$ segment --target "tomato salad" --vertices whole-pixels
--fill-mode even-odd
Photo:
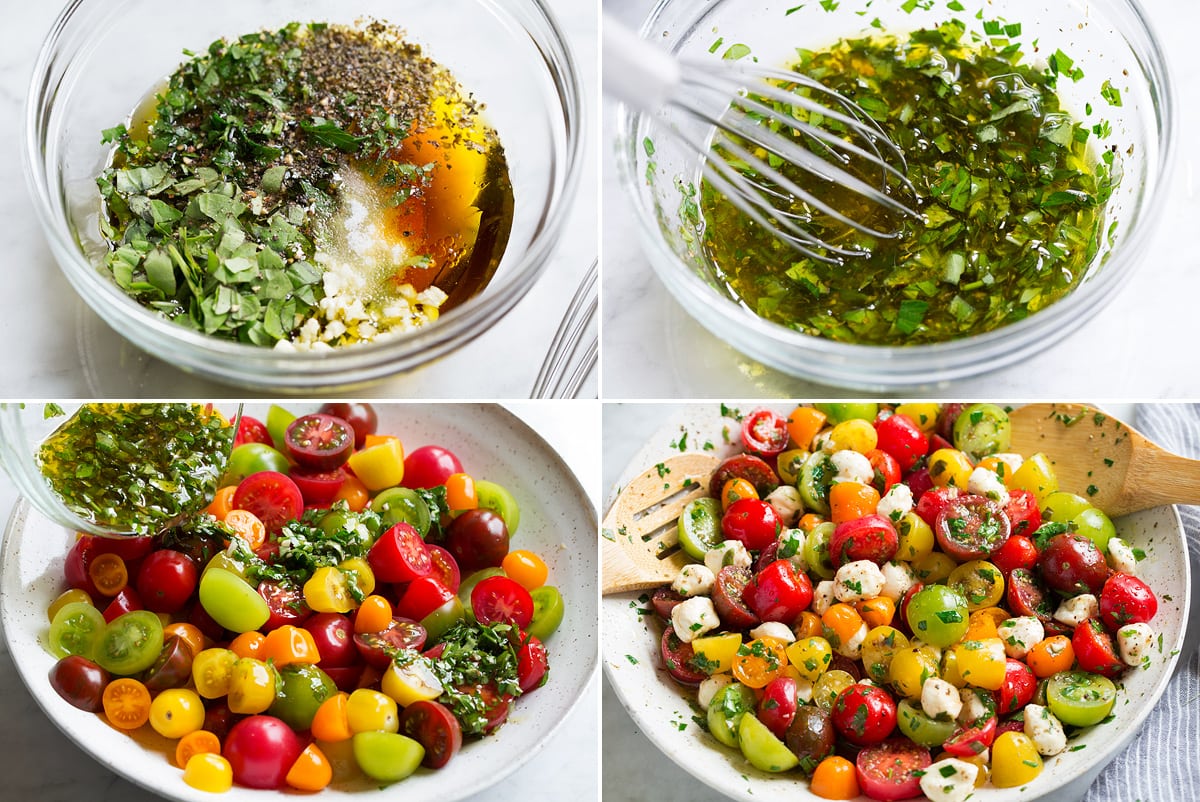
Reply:
[[[563,602],[540,555],[508,546],[521,521],[518,503],[504,486],[466,473],[457,455],[438,445],[426,445],[407,453],[396,436],[376,433],[377,415],[368,404],[330,404],[300,417],[273,405],[265,423],[243,415],[220,489],[205,510],[159,536],[115,539],[80,536],[66,557],[65,590],[50,606],[48,646],[58,659],[48,678],[58,694],[78,708],[103,715],[115,729],[131,731],[146,726],[176,743],[173,757],[188,785],[213,792],[239,786],[316,791],[339,779],[364,776],[376,784],[400,781],[423,766],[435,770],[449,763],[465,740],[490,735],[506,720],[515,699],[540,687],[548,677],[547,639],[563,620]]]
[[[1120,676],[1149,662],[1157,597],[1136,574],[1141,554],[1120,538],[1108,517],[1081,497],[1060,490],[1047,455],[1011,454],[1009,415],[996,404],[920,404],[822,404],[798,407],[786,417],[764,408],[740,417],[743,452],[724,460],[711,478],[707,496],[688,503],[678,521],[680,547],[695,560],[649,598],[649,609],[666,624],[660,639],[663,665],[676,682],[696,688],[702,723],[713,737],[765,772],[802,772],[814,794],[827,799],[904,799],[923,796],[938,802],[961,802],[983,785],[1023,787],[1041,774],[1044,758],[1063,753],[1075,732],[1102,723],[1112,712]]]

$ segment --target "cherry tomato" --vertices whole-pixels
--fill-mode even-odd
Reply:
[[[528,591],[514,581],[503,576],[496,576],[485,579],[476,585],[471,594],[471,606],[476,619],[482,624],[508,623],[526,629],[532,620],[534,608],[533,601]]]
[[[345,463],[355,445],[355,432],[346,421],[332,415],[321,413],[314,413],[297,417],[286,428],[284,438],[288,454],[299,466],[318,471],[332,471]]]
[[[254,788],[277,789],[284,786],[287,773],[303,751],[304,743],[288,725],[278,718],[266,715],[253,715],[233,725],[223,745],[223,754],[228,759],[236,783]]]
[[[1015,489],[1009,491],[1009,501],[1004,510],[1009,518],[1013,535],[1032,536],[1042,524],[1042,518],[1036,496],[1029,490]]]
[[[1099,596],[1110,573],[1104,556],[1091,539],[1079,534],[1065,533],[1054,536],[1045,547],[1038,560],[1038,569],[1042,579],[1048,587],[1066,595],[1089,593]]]
[[[1053,610],[1048,597],[1048,592],[1033,572],[1024,568],[1016,568],[1009,574],[1006,597],[1009,608],[1016,614],[1022,616],[1035,616],[1044,623],[1051,621]]]
[[[756,489],[760,498],[766,496],[779,485],[779,478],[773,469],[762,459],[751,454],[738,454],[725,459],[717,468],[710,480],[709,496],[719,499],[725,482],[732,478],[742,478],[750,482]]]
[[[984,558],[1004,545],[1011,533],[1010,523],[1004,511],[999,504],[985,497],[972,495],[964,495],[956,498],[939,512],[932,526],[938,542],[946,553],[959,562]]]
[[[331,471],[322,471],[310,468],[296,467],[289,472],[290,478],[294,481],[301,493],[306,504],[310,506],[324,506],[332,503],[346,482],[347,475],[341,466]]]
[[[788,422],[784,417],[768,409],[758,409],[743,417],[741,433],[742,440],[748,450],[766,457],[774,457],[786,449],[789,439]]]
[[[787,663],[786,648],[783,642],[772,638],[757,638],[741,645],[736,652],[733,659],[732,671],[734,678],[746,686],[757,689],[765,688],[770,682],[781,675]]]
[[[233,449],[221,482],[226,485],[236,485],[252,474],[264,471],[286,472],[289,467],[288,459],[279,451],[269,445],[258,443],[247,443]]]
[[[509,550],[509,534],[502,517],[488,509],[473,509],[462,513],[451,523],[447,534],[446,547],[462,570],[469,572],[488,567],[500,566]]]
[[[895,527],[889,519],[876,513],[856,519],[839,523],[830,538],[830,556],[835,567],[858,560],[870,560],[878,564],[882,564],[890,560],[897,552],[899,537]]]
[[[893,457],[896,461],[902,473],[909,473],[918,461],[928,453],[929,441],[925,434],[908,416],[901,414],[894,414],[875,422],[875,427],[878,437],[877,448]]]
[[[301,626],[310,633],[320,658],[318,665],[323,668],[348,666],[358,662],[361,658],[354,644],[354,627],[347,615],[336,613],[318,613],[305,620]]]
[[[743,600],[760,620],[781,622],[790,626],[803,610],[807,609],[813,599],[813,589],[806,573],[795,571],[793,564],[788,560],[777,560],[756,574],[743,590]]]
[[[732,629],[747,629],[758,624],[760,620],[744,601],[743,594],[753,576],[748,568],[730,565],[722,567],[718,573],[713,587],[712,600],[717,613],[725,627]]]
[[[917,490],[913,490],[913,494],[916,501],[915,511],[930,527],[934,527],[937,519],[943,510],[950,506],[962,493],[957,487],[942,487],[934,488],[930,483],[927,490],[918,496]],[[913,489],[913,478],[911,475],[908,480],[911,489]]]
[[[50,684],[59,696],[75,707],[88,712],[99,712],[103,706],[102,695],[110,679],[110,674],[91,660],[78,655],[68,655],[57,662],[49,673]]]
[[[136,587],[140,599],[145,608],[154,612],[175,613],[184,607],[196,589],[198,578],[196,566],[185,554],[171,549],[162,549],[152,553],[144,559],[137,576]]]
[[[1076,627],[1071,639],[1078,667],[1082,671],[1110,678],[1118,677],[1126,667],[1117,654],[1112,637],[1104,628],[1100,622],[1093,619],[1088,619]]]
[[[445,586],[457,593],[461,583],[461,571],[455,558],[443,547],[433,544],[427,544],[433,568],[433,575],[440,579]]]
[[[127,586],[129,576],[125,562],[120,556],[111,553],[95,554],[88,567],[89,577],[100,594],[110,597],[114,596]]]
[[[449,450],[438,445],[428,445],[415,449],[404,458],[404,473],[402,485],[409,488],[433,488],[444,484],[450,475],[463,472],[462,462]]]
[[[831,714],[832,722],[839,733],[849,742],[862,746],[880,743],[892,733],[896,726],[896,706],[890,694],[882,688],[858,684],[854,684],[842,691],[835,702]]]
[[[437,769],[445,766],[462,746],[462,733],[460,724],[453,714],[442,704],[431,700],[419,700],[406,707],[400,716],[399,732],[419,742],[424,747],[425,753],[421,764],[432,769]]]
[[[445,484],[447,505],[452,514],[471,509],[475,509],[479,506],[477,493],[474,478],[465,473],[456,473],[448,477]]]
[[[267,632],[262,649],[261,659],[268,661],[277,669],[296,663],[316,664],[321,658],[314,638],[308,630],[288,624]]]
[[[721,520],[721,528],[725,538],[740,541],[751,551],[759,551],[774,542],[782,528],[782,523],[772,506],[766,502],[758,499],[740,499],[729,506]]]
[[[788,676],[781,676],[773,680],[764,687],[762,697],[757,706],[757,717],[777,737],[783,740],[797,712],[799,703],[798,688],[795,678]]]
[[[886,494],[890,488],[901,481],[902,475],[902,470],[897,460],[890,453],[878,448],[867,451],[866,455],[874,471],[874,476],[872,484],[880,495]]]
[[[389,582],[406,582],[429,575],[433,570],[433,566],[428,549],[415,529],[407,523],[399,522],[388,529],[382,534],[368,552],[368,562],[378,581]]]
[[[67,584],[72,588],[83,590],[93,598],[101,595],[89,575],[89,566],[95,552],[95,543],[97,538],[89,536],[82,536],[74,544],[67,554],[64,567],[64,573]]]
[[[151,704],[149,722],[154,730],[161,736],[171,739],[178,739],[190,733],[201,729],[204,722],[205,712],[202,699],[194,690],[183,688],[167,688],[156,695]]]
[[[991,693],[977,689],[970,689],[983,705],[984,712],[974,720],[959,724],[951,738],[942,745],[944,750],[957,757],[972,757],[991,747],[996,735],[998,721],[995,712],[995,702]]]
[[[1061,671],[1069,670],[1075,663],[1074,649],[1071,639],[1063,635],[1055,635],[1046,638],[1031,647],[1026,657],[1026,662],[1036,677],[1045,678],[1053,675]]]
[[[896,738],[865,748],[858,753],[855,765],[857,781],[862,793],[875,800],[902,800],[921,796],[920,777],[932,762],[929,750],[906,739]]]
[[[800,405],[788,415],[787,424],[790,437],[795,445],[806,452],[810,451],[814,437],[824,426],[827,420],[826,414],[815,407]]]
[[[1037,686],[1037,679],[1031,669],[1019,660],[1007,658],[1005,668],[1005,676],[998,695],[998,714],[1005,715],[1020,710],[1033,700]]]
[[[385,668],[391,664],[392,659],[388,649],[410,649],[418,652],[426,643],[427,633],[419,623],[397,616],[386,629],[375,633],[355,633],[354,638],[355,646],[365,661],[376,668]]]
[[[548,670],[548,660],[546,648],[537,637],[530,635],[523,641],[518,653],[518,683],[523,693],[527,693],[539,687],[544,683]]]
[[[849,800],[857,798],[860,794],[860,788],[856,775],[856,766],[845,758],[835,755],[830,755],[819,762],[813,771],[809,790],[815,795],[825,799],[838,800]]]
[[[447,602],[458,597],[438,579],[431,576],[416,579],[409,583],[396,605],[396,612],[403,617],[419,621],[432,613]]]
[[[258,583],[257,591],[267,604],[270,616],[261,629],[272,630],[287,624],[298,625],[314,613],[307,603],[301,588],[273,580],[263,580]]]
[[[191,679],[194,656],[190,646],[178,636],[174,635],[165,639],[163,647],[154,663],[143,675],[143,681],[147,688],[153,693],[184,686]]]
[[[258,443],[270,446],[274,444],[265,424],[256,418],[243,414],[240,418],[234,442],[235,448],[246,443]]]
[[[370,404],[364,403],[343,403],[325,403],[320,408],[318,412],[334,416],[346,422],[352,429],[355,435],[354,448],[363,448],[367,436],[376,433],[378,420],[376,412]]]
[[[1013,570],[1019,568],[1028,570],[1036,565],[1038,554],[1036,547],[1030,538],[1019,534],[1013,534],[1000,548],[992,552],[989,561],[996,565],[1007,578]]]
[[[110,622],[124,613],[145,608],[135,587],[128,585],[117,593],[104,609],[103,615],[106,622]]]
[[[1099,607],[1102,621],[1110,631],[1115,631],[1128,624],[1149,622],[1157,612],[1157,599],[1154,593],[1146,583],[1134,576],[1123,573],[1114,573],[1105,583],[1099,598]]]
[[[149,720],[151,701],[150,693],[141,681],[131,678],[123,677],[111,681],[105,686],[102,696],[102,704],[105,714],[112,725],[121,729],[132,730],[139,728]]]
[[[284,524],[299,517],[303,510],[303,497],[298,487],[288,476],[277,471],[262,471],[249,475],[239,483],[233,499],[233,508],[250,510],[262,521],[268,533],[275,534],[281,530]]]

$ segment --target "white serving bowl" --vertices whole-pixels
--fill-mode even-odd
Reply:
[[[753,802],[785,796],[798,802],[821,802],[808,788],[808,781],[799,773],[772,774],[754,769],[737,750],[721,744],[691,721],[696,712],[694,691],[676,684],[662,665],[659,647],[662,626],[652,614],[644,620],[639,614],[638,592],[605,597],[602,602],[603,665],[609,681],[639,729],[670,759],[708,786],[732,798]],[[1162,635],[1161,651],[1156,646],[1149,669],[1129,671],[1122,679],[1111,722],[1093,727],[1070,742],[1086,747],[1046,759],[1044,772],[1028,785],[1003,790],[987,784],[971,798],[977,802],[1009,802],[1041,798],[1063,801],[1081,798],[1098,773],[1127,746],[1169,683],[1183,643],[1190,600],[1190,563],[1181,522],[1174,507],[1160,507],[1114,520],[1119,534],[1135,547],[1145,549],[1148,558],[1139,564],[1139,574],[1157,594],[1160,606],[1151,626]],[[683,428],[694,447],[711,441],[716,456],[725,457],[739,451],[736,421],[720,416],[715,404],[688,407],[680,418],[666,423],[647,443],[624,470],[614,488],[619,488],[648,467],[680,452],[669,444],[678,442]],[[792,407],[777,409],[785,415]]]
[[[451,448],[474,475],[501,483],[516,496],[522,512],[514,546],[534,550],[548,562],[551,583],[560,589],[567,603],[562,627],[547,641],[551,668],[549,683],[517,702],[508,722],[493,736],[468,743],[443,771],[422,770],[383,792],[389,798],[456,800],[484,790],[515,771],[549,741],[596,673],[596,518],[591,500],[563,461],[541,437],[511,413],[496,405],[377,404],[380,432],[398,434],[408,450],[431,442]],[[65,586],[62,566],[75,534],[47,520],[21,498],[12,511],[0,549],[0,619],[13,661],[31,694],[52,722],[100,764],[129,780],[169,799],[212,802],[214,795],[187,786],[173,760],[174,744],[144,727],[134,738],[112,729],[101,717],[73,708],[51,688],[47,676],[56,659],[43,648],[48,626],[45,610]],[[364,780],[329,787],[318,798],[337,800],[379,798],[379,784]],[[296,794],[237,788],[219,798],[233,802],[261,802],[274,799],[296,799]],[[246,405],[246,414],[264,419],[265,406]],[[303,404],[287,405],[294,411],[303,411]]]

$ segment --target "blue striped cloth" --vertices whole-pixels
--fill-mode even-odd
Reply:
[[[1101,773],[1086,795],[1085,802],[1171,802],[1200,799],[1200,651],[1196,649],[1200,628],[1200,619],[1195,615],[1197,600],[1193,598],[1192,611],[1185,639],[1185,646],[1174,675],[1163,696],[1130,746]],[[1162,447],[1186,457],[1200,458],[1200,404],[1147,404],[1138,406],[1135,428]],[[1193,594],[1200,569],[1200,507],[1180,506],[1179,511],[1184,524],[1192,562]]]

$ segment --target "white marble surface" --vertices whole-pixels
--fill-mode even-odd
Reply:
[[[5,641],[0,639],[0,745],[0,800],[16,802],[152,802],[157,796],[107,771],[67,739],[40,710],[17,675]],[[567,799],[583,802],[599,799],[599,726],[600,682],[596,676],[553,740],[521,769],[494,789],[471,798],[470,802],[556,802]],[[593,402],[525,402],[506,405],[557,450],[598,506],[600,498],[600,446],[598,438],[600,404]],[[5,522],[18,494],[0,470],[0,515]],[[447,782],[454,782],[451,770]]]
[[[34,215],[20,164],[24,103],[37,50],[63,4],[57,0],[1,0],[4,21],[0,28],[0,217],[0,250],[5,256],[6,290],[0,298],[0,340],[12,344],[0,353],[0,397],[225,397],[244,393],[180,371],[136,349],[103,323],[73,291],[52,257]],[[598,14],[595,4],[578,0],[547,0],[570,42],[584,86],[586,143],[584,165],[576,199],[556,253],[542,278],[507,316],[483,336],[442,359],[357,393],[372,397],[528,399],[543,358],[578,283],[597,253],[598,165]],[[597,397],[598,371],[591,372],[580,397]]]
[[[1175,398],[1200,396],[1200,372],[1182,368],[1188,357],[1170,344],[1192,342],[1196,332],[1195,300],[1200,294],[1200,252],[1180,241],[1180,232],[1192,231],[1200,214],[1200,201],[1195,184],[1196,143],[1200,138],[1200,66],[1194,57],[1194,31],[1200,20],[1200,7],[1189,0],[1147,0],[1142,4],[1166,51],[1179,101],[1181,146],[1164,213],[1142,271],[1098,317],[1048,351],[1016,366],[928,391],[930,395],[945,397],[1069,397]],[[827,397],[856,394],[784,376],[734,351],[693,320],[660,283],[641,250],[627,199],[618,183],[612,155],[615,135],[614,102],[605,100],[603,112],[603,248],[604,276],[602,299],[603,394],[607,398],[682,398],[814,396]],[[654,5],[644,0],[603,0],[604,10],[631,25],[638,25]]]

